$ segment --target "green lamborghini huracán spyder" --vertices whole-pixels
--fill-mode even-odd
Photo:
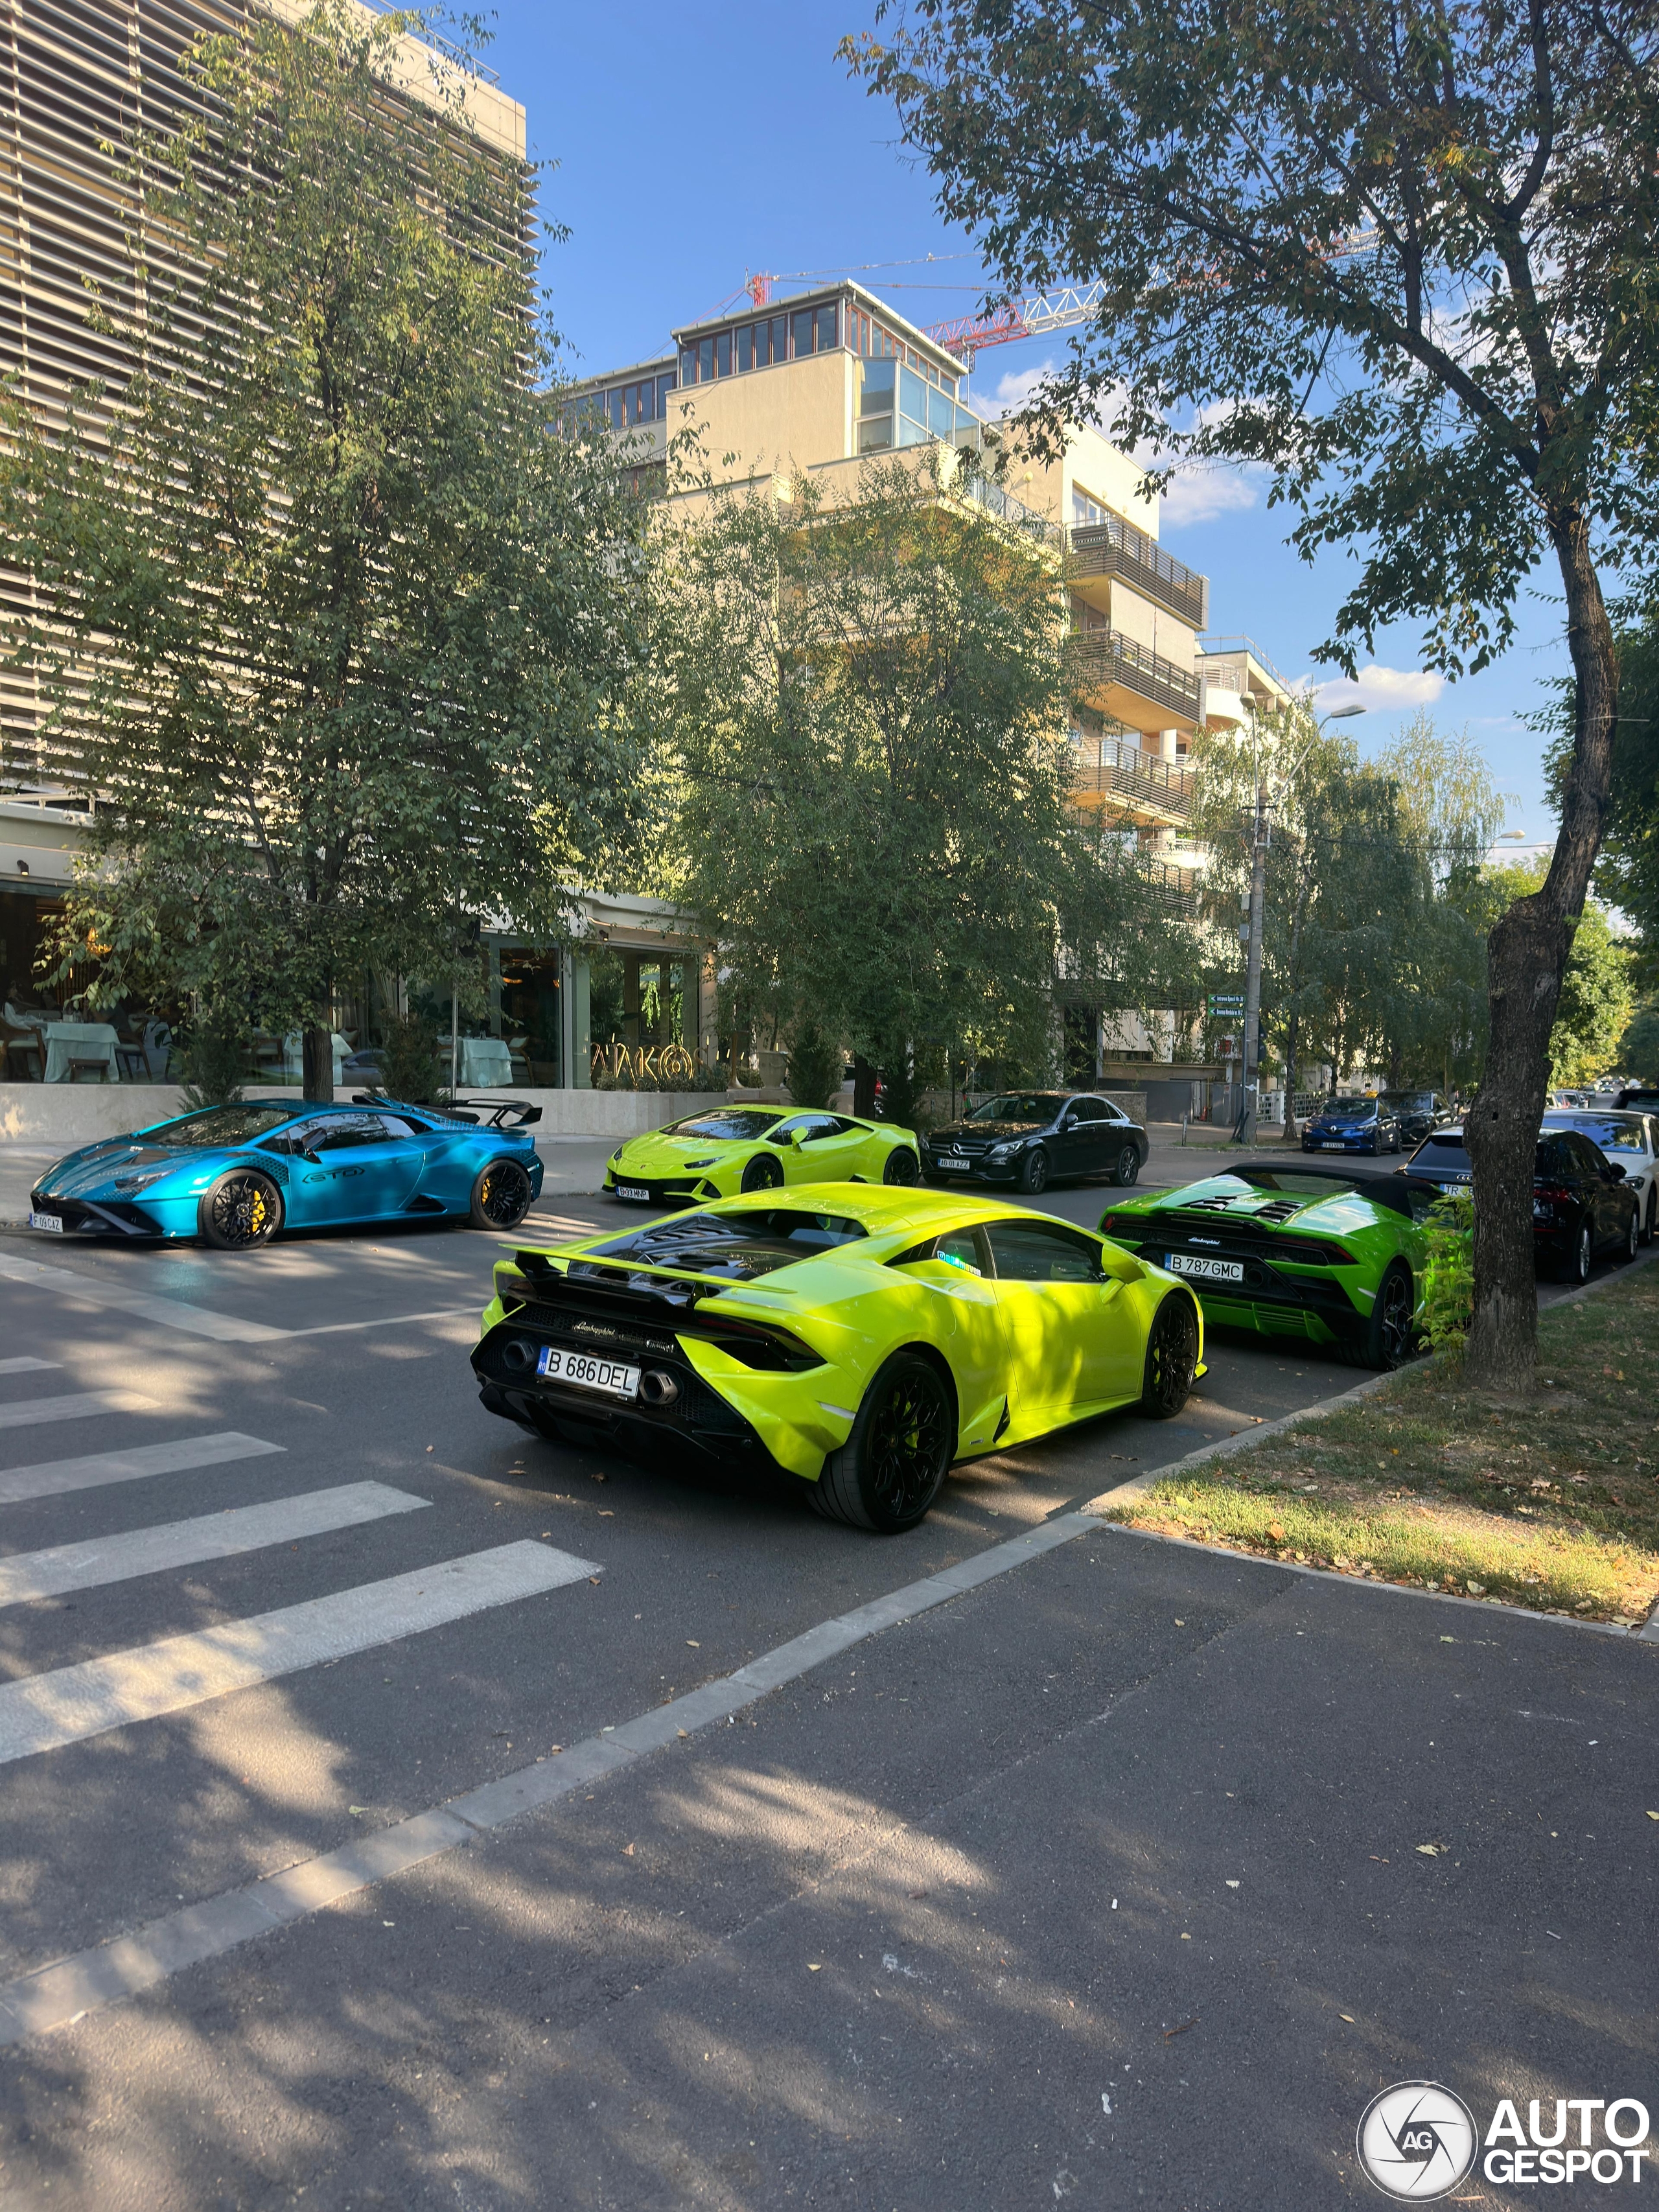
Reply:
[[[1302,1338],[1379,1370],[1396,1367],[1413,1354],[1419,1339],[1426,1261],[1425,1222],[1440,1189],[1420,1177],[1333,1164],[1286,1164],[1249,1160],[1185,1188],[1135,1196],[1109,1207],[1098,1222],[1101,1234],[1193,1287],[1209,1324],[1249,1328],[1269,1336]]]

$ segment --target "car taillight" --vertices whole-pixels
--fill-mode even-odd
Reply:
[[[1555,1203],[1570,1202],[1573,1195],[1572,1192],[1565,1187],[1537,1183],[1534,1187],[1535,1198]]]
[[[1099,1225],[1099,1233],[1112,1237],[1144,1235],[1146,1224],[1139,1216],[1125,1215],[1109,1215],[1103,1218]]]

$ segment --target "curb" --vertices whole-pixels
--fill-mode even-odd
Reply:
[[[1245,1449],[1258,1441],[1286,1431],[1300,1423],[1325,1419],[1411,1371],[1408,1368],[1374,1375],[1348,1390],[1310,1405],[1297,1412],[1221,1438],[1092,1497],[1073,1510],[1102,1520],[1114,1508],[1147,1495],[1157,1484],[1180,1473]],[[1273,1559],[1229,1546],[1175,1537],[1110,1522],[1124,1534],[1212,1553],[1250,1559],[1294,1573],[1395,1591],[1396,1595],[1455,1604],[1638,1640],[1659,1642],[1659,1605],[1641,1628],[1626,1629],[1611,1623],[1578,1621],[1560,1614],[1447,1594],[1405,1589],[1400,1585],[1335,1574],[1334,1571]],[[1659,1241],[1628,1265],[1551,1301],[1547,1312],[1576,1303],[1629,1279],[1642,1267],[1659,1261]]]

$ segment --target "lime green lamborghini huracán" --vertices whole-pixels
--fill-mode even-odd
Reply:
[[[917,1183],[921,1176],[920,1156],[913,1131],[829,1112],[738,1104],[716,1104],[653,1132],[626,1140],[611,1157],[604,1188],[620,1199],[655,1205],[705,1201],[746,1192],[817,1182]]]
[[[826,1517],[881,1533],[908,1528],[925,1516],[952,1464],[1127,1405],[1164,1419],[1179,1413],[1201,1367],[1201,1314],[1188,1286],[1085,1229],[980,1197],[841,1183],[785,1198],[764,1190],[665,1217],[627,1232],[517,1254],[498,1266],[473,1363],[485,1407],[541,1434],[648,1461],[668,1449],[773,1470],[810,1485],[809,1498]]]

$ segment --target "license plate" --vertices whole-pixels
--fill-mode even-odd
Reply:
[[[1204,1279],[1242,1283],[1244,1278],[1244,1267],[1243,1262],[1188,1255],[1168,1255],[1164,1264],[1169,1272]]]
[[[1321,1149],[1335,1150],[1346,1150],[1346,1144],[1340,1140],[1322,1140]]]
[[[650,1194],[647,1188],[618,1183],[614,1186],[616,1194],[620,1198],[649,1203]]]
[[[64,1230],[64,1219],[55,1215],[31,1211],[28,1218],[30,1227],[37,1231],[62,1234]]]
[[[939,1156],[939,1164],[944,1168],[967,1169],[972,1164],[968,1157],[954,1154],[947,1154]]]
[[[633,1399],[638,1395],[640,1368],[583,1353],[544,1346],[538,1357],[537,1372],[541,1378],[557,1381],[621,1398]]]

